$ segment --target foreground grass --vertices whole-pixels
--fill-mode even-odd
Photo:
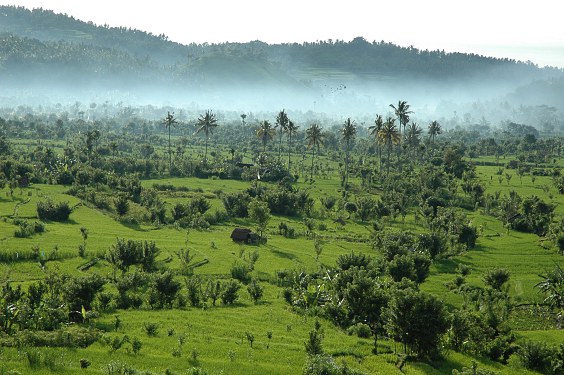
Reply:
[[[154,241],[161,250],[157,261],[174,270],[180,268],[174,252],[188,247],[195,256],[194,262],[207,259],[208,263],[194,270],[197,275],[227,277],[234,262],[254,251],[260,255],[253,274],[261,280],[266,289],[264,300],[255,306],[243,290],[238,304],[232,307],[191,308],[156,311],[144,309],[105,313],[91,324],[106,331],[108,337],[137,337],[143,344],[139,355],[132,354],[129,343],[112,353],[102,341],[86,349],[22,348],[0,348],[0,371],[16,370],[24,373],[109,373],[108,365],[113,362],[126,363],[139,370],[163,373],[168,369],[173,373],[184,373],[189,367],[199,366],[213,373],[244,374],[299,374],[305,361],[304,343],[315,322],[313,318],[296,314],[288,309],[281,296],[281,289],[267,282],[274,279],[276,270],[287,269],[315,271],[324,266],[333,266],[338,256],[353,251],[379,256],[368,241],[372,228],[371,224],[348,219],[345,227],[334,222],[338,212],[321,212],[315,223],[325,225],[326,229],[317,233],[324,239],[323,250],[317,260],[312,239],[306,236],[306,227],[301,219],[274,216],[267,227],[268,243],[262,246],[244,246],[234,243],[229,237],[233,228],[240,226],[254,228],[254,223],[244,219],[234,219],[205,231],[186,230],[175,227],[129,224],[108,213],[83,205],[76,206],[69,221],[64,223],[46,222],[44,233],[27,238],[15,238],[11,217],[17,204],[31,199],[19,207],[17,216],[31,221],[36,220],[35,203],[48,197],[58,201],[68,201],[72,207],[80,201],[65,194],[65,186],[35,185],[27,189],[16,189],[12,197],[6,189],[0,192],[0,254],[6,261],[0,262],[0,275],[5,279],[25,284],[44,278],[49,271],[78,274],[77,267],[94,257],[101,258],[117,238]],[[466,281],[474,285],[483,285],[482,274],[489,269],[501,266],[510,270],[509,294],[517,304],[537,304],[544,298],[535,288],[539,275],[562,261],[553,248],[542,248],[542,239],[534,235],[506,230],[498,219],[483,215],[479,210],[466,213],[481,230],[477,248],[433,263],[430,277],[420,288],[438,296],[453,308],[463,304],[462,296],[448,291],[444,284],[454,279],[458,264],[465,264],[472,270]],[[348,335],[323,321],[325,351],[351,367],[378,374],[398,374],[396,345],[389,341],[380,341],[380,356],[371,355],[372,341]],[[529,176],[523,177],[523,184],[516,175],[509,183],[495,181],[495,167],[478,167],[477,171],[490,193],[516,191],[522,196],[536,195],[555,204],[557,215],[563,214],[564,196],[553,193],[548,177],[539,177],[533,184]],[[249,186],[244,182],[185,178],[142,181],[145,188],[156,183],[190,187],[186,195],[175,196],[161,192],[168,208],[179,202],[184,202],[193,194],[203,194],[211,200],[213,210],[222,206],[216,193],[241,191]],[[457,353],[448,353],[446,360],[435,364],[408,363],[403,370],[410,374],[450,374],[452,370],[470,366],[473,359],[483,367],[501,374],[526,373],[513,358],[508,366]],[[557,344],[564,341],[564,331],[553,329],[548,325],[531,329],[522,326],[516,333],[520,341],[528,339]],[[316,202],[316,209],[320,210],[319,198],[339,192],[337,178],[320,178],[313,184],[298,182],[298,187],[308,190]],[[404,221],[385,221],[386,225],[402,230],[421,231],[425,229],[410,213]],[[48,257],[52,257],[43,269],[36,261],[19,258],[36,246]],[[287,239],[278,234],[278,225],[281,221],[296,229],[297,238]],[[78,245],[82,243],[80,230],[84,226],[89,232],[85,259],[78,257]],[[25,351],[37,350],[44,359],[38,367],[31,367]],[[113,271],[105,261],[101,261],[89,271],[109,276]],[[160,332],[154,337],[145,334],[144,323],[157,323]],[[79,361],[83,357],[92,363],[88,369],[80,370]],[[116,314],[123,324],[117,331],[113,330]],[[255,337],[252,349],[247,339],[247,332]],[[266,337],[270,330],[272,339]]]

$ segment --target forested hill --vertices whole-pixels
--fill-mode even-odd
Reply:
[[[500,89],[496,94],[512,92],[519,87],[537,81],[562,77],[562,70],[553,68],[540,68],[531,63],[468,54],[421,50],[411,47],[401,47],[385,41],[371,42],[359,37],[349,42],[328,40],[314,43],[270,45],[262,42],[183,45],[169,41],[165,35],[156,35],[138,30],[83,22],[72,17],[41,9],[30,10],[22,7],[0,6],[0,79],[20,85],[55,82],[59,84],[104,86],[107,90],[144,86],[183,89],[210,90],[227,87],[242,87],[246,89],[261,87],[280,92],[293,90],[324,95],[333,94],[341,88],[365,88],[375,84],[381,89],[389,87],[405,89],[414,82],[439,85],[432,88],[437,92],[443,92],[445,88],[468,92],[486,85]],[[429,93],[429,88],[416,88]]]
[[[30,10],[24,7],[0,6],[0,32],[6,32],[28,38],[54,42],[63,41],[100,47],[111,48],[126,52],[134,56],[143,57],[148,55],[159,62],[175,62],[186,56],[182,45],[168,41],[166,35],[155,35],[142,31],[118,27],[98,26],[90,22],[84,22],[67,15],[55,13],[49,10],[39,9]]]

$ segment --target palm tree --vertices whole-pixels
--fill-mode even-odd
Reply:
[[[292,136],[296,134],[298,130],[298,126],[297,126],[290,120],[289,119],[288,124],[286,130],[288,141],[288,172],[290,172],[291,154],[291,144]]]
[[[349,163],[350,149],[350,145],[351,141],[355,138],[356,134],[356,127],[351,119],[347,118],[345,122],[341,131],[342,135],[342,138],[345,142],[346,149],[345,162],[345,166],[344,187],[346,191],[348,184]]]
[[[284,109],[278,113],[276,120],[276,124],[275,128],[278,130],[279,138],[279,153],[278,158],[280,161],[281,157],[281,147],[283,132],[284,134],[287,130],[289,119]]]
[[[320,147],[323,143],[324,138],[324,134],[322,133],[322,129],[317,123],[313,123],[306,131],[306,139],[308,142],[308,148],[312,147],[312,159],[311,174],[310,181],[313,182],[314,161],[315,159],[315,149],[319,150]]]
[[[169,165],[169,171],[172,165],[172,161],[171,140],[171,128],[177,124],[177,121],[174,116],[174,112],[170,113],[171,112],[167,112],[167,115],[163,121],[164,126],[168,129],[168,143]]]
[[[387,174],[389,173],[391,149],[394,144],[398,144],[400,142],[401,138],[397,128],[395,124],[395,119],[388,116],[384,123],[382,128],[378,134],[378,139],[379,143],[387,146]]]
[[[442,133],[441,125],[436,121],[433,121],[429,124],[428,129],[428,133],[431,139],[432,144],[434,144],[436,136]]]
[[[213,129],[218,126],[216,115],[209,110],[207,110],[205,114],[200,116],[196,125],[198,129],[195,134],[202,132],[205,134],[205,153],[204,162],[207,163],[207,153],[209,134],[213,134]]]
[[[404,137],[406,145],[412,150],[416,150],[419,145],[420,141],[420,135],[422,134],[423,128],[419,127],[417,123],[413,122],[408,125]]]
[[[266,151],[266,146],[268,141],[273,139],[273,138],[276,133],[276,131],[272,126],[267,120],[263,121],[259,123],[259,128],[257,128],[256,133],[257,136],[261,141],[263,145],[263,153],[267,152]]]
[[[114,159],[115,159],[118,149],[118,143],[115,141],[113,141],[108,144],[108,147],[111,151],[111,153]]]
[[[410,119],[409,114],[413,113],[413,112],[409,110],[410,106],[406,101],[399,100],[398,103],[397,107],[390,103],[390,107],[394,109],[394,112],[398,120],[399,124],[399,131],[400,135],[402,133],[401,128],[403,125],[404,129],[404,133],[405,131],[405,127],[409,121]]]
[[[546,303],[552,308],[556,308],[557,310],[561,310],[560,314],[564,314],[564,291],[564,269],[560,267],[560,265],[556,264],[555,268],[543,275],[539,275],[543,280],[535,285],[539,290],[547,295],[544,301]]]
[[[378,141],[378,135],[380,131],[383,127],[384,123],[383,117],[381,115],[377,115],[375,121],[375,125],[369,127],[369,131],[371,136],[373,136],[376,142],[378,151],[380,165],[380,167],[382,163],[382,159],[380,143]]]

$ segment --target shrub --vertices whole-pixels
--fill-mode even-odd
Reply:
[[[132,351],[136,356],[140,351],[142,347],[142,342],[136,337],[135,336],[131,342],[132,350]]]
[[[41,367],[41,362],[42,357],[40,351],[37,349],[30,349],[25,352],[25,357],[27,361],[28,366],[32,369],[36,369],[40,367]]]
[[[278,227],[279,231],[279,233],[285,237],[286,238],[295,238],[295,229],[292,227],[288,226],[285,222],[281,222]]]
[[[79,360],[81,369],[85,369],[89,367],[91,364],[90,360],[89,360],[85,358],[82,358]]]
[[[313,330],[309,332],[308,340],[304,342],[305,349],[307,356],[314,356],[323,354],[322,344],[323,334],[321,330],[321,326],[318,320],[316,320],[315,325]]]
[[[232,217],[248,217],[248,211],[247,207],[250,202],[251,198],[249,194],[245,192],[237,192],[239,193],[225,194],[222,197],[222,201],[225,209],[228,215]]]
[[[190,305],[196,307],[201,305],[202,299],[202,284],[201,280],[197,277],[191,276],[193,277],[186,278],[185,280],[187,291],[187,297]]]
[[[499,291],[506,282],[509,281],[510,276],[510,272],[503,268],[498,268],[494,269],[488,270],[483,274],[483,279],[484,283],[494,289]]]
[[[72,312],[80,312],[83,307],[87,311],[92,310],[92,304],[98,292],[102,290],[106,282],[104,278],[98,274],[92,274],[85,276],[68,278],[64,284],[63,289],[63,293],[67,304]],[[77,318],[78,319],[83,319],[83,317]]]
[[[69,217],[72,210],[69,206],[68,202],[61,202],[55,203],[50,199],[45,201],[41,201],[37,203],[37,215],[40,220],[47,220],[56,221],[60,222],[68,220]]]
[[[357,323],[347,329],[347,333],[350,335],[355,335],[361,338],[369,338],[372,336],[372,332],[370,328],[367,324],[361,323]]]
[[[250,271],[248,265],[239,261],[237,261],[232,265],[231,270],[231,274],[232,278],[238,280],[243,283],[247,284],[250,280]]]
[[[283,291],[283,297],[286,302],[291,305],[293,304],[293,289],[291,288],[285,288]]]
[[[19,331],[12,337],[10,341],[3,341],[2,344],[8,346],[25,345],[31,347],[56,347],[79,348],[86,348],[101,338],[102,332],[96,329],[73,326],[68,326],[63,329],[51,331],[33,331],[29,330]]]
[[[149,271],[154,270],[156,258],[160,251],[154,242],[144,241],[125,240],[118,238],[116,244],[112,245],[106,254],[105,258],[109,262],[116,268],[120,270],[124,273],[134,264],[141,264],[144,271]]]
[[[329,355],[315,355],[313,356],[309,356],[307,359],[303,369],[303,375],[361,375],[366,374],[360,371],[356,370],[343,366],[339,366],[335,361],[333,357]]]
[[[255,278],[249,284],[247,287],[247,291],[248,291],[250,297],[254,303],[256,303],[261,299],[263,295],[264,289]]]
[[[238,292],[241,286],[237,280],[231,279],[222,285],[222,289],[220,297],[223,304],[228,305],[233,304],[238,298]]]
[[[464,367],[461,372],[455,369],[453,369],[452,374],[455,375],[495,375],[497,374],[493,372],[488,370],[483,369],[479,369],[477,363],[474,361],[472,361],[472,366],[469,368]]]
[[[377,201],[370,197],[365,196],[358,199],[356,203],[358,209],[356,212],[361,221],[365,222],[373,216],[376,211],[377,207]]]
[[[203,217],[205,221],[206,221],[211,225],[216,225],[224,222],[228,220],[229,218],[228,214],[227,213],[224,209],[217,209],[212,212],[206,212]]]
[[[176,298],[181,286],[179,282],[175,280],[173,274],[167,271],[154,276],[149,293],[150,297],[149,298],[151,306],[160,308],[167,307],[172,308],[173,302]]]
[[[116,212],[119,216],[123,216],[128,213],[129,209],[129,201],[126,195],[125,194],[121,194],[116,198],[114,199],[114,203],[116,211]]]
[[[350,215],[356,213],[358,209],[357,205],[353,202],[346,202],[344,206],[344,208],[349,214]]]
[[[111,305],[114,298],[113,294],[109,292],[100,292],[97,297],[98,301],[98,305],[100,310],[105,312],[106,311],[110,311],[111,309]]]
[[[551,369],[551,362],[554,350],[550,348],[544,343],[529,341],[525,341],[517,352],[520,361],[525,368],[543,373],[548,373]]]
[[[338,267],[343,271],[345,271],[353,267],[363,268],[367,269],[372,260],[371,257],[366,255],[362,253],[358,254],[352,252],[349,254],[345,254],[339,255],[336,262]]]
[[[320,200],[323,206],[328,210],[332,210],[337,202],[337,198],[334,196],[330,195],[325,197],[320,198]]]
[[[38,222],[30,223],[26,219],[22,220],[14,220],[14,223],[20,226],[15,230],[14,235],[17,238],[27,238],[31,237],[36,233],[40,233],[44,232],[45,228],[43,223]]]
[[[143,326],[145,331],[148,336],[156,336],[158,333],[158,324],[153,322],[145,322]]]
[[[188,206],[191,212],[195,212],[200,214],[204,214],[211,206],[209,202],[204,196],[200,195],[195,195],[190,202]]]

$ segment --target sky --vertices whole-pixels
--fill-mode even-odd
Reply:
[[[564,68],[564,29],[558,0],[410,0],[396,1],[366,0],[326,1],[312,0],[259,1],[255,0],[170,0],[148,1],[102,0],[93,1],[79,0],[0,0],[0,4],[49,9],[59,13],[65,13],[84,21],[91,21],[98,25],[123,26],[168,36],[170,40],[184,44],[199,43],[245,42],[259,40],[268,43],[311,42],[328,39],[349,41],[360,35],[369,41],[386,41],[402,46],[413,46],[420,49],[443,50],[450,52],[464,52],[533,62],[541,67],[548,65]]]

